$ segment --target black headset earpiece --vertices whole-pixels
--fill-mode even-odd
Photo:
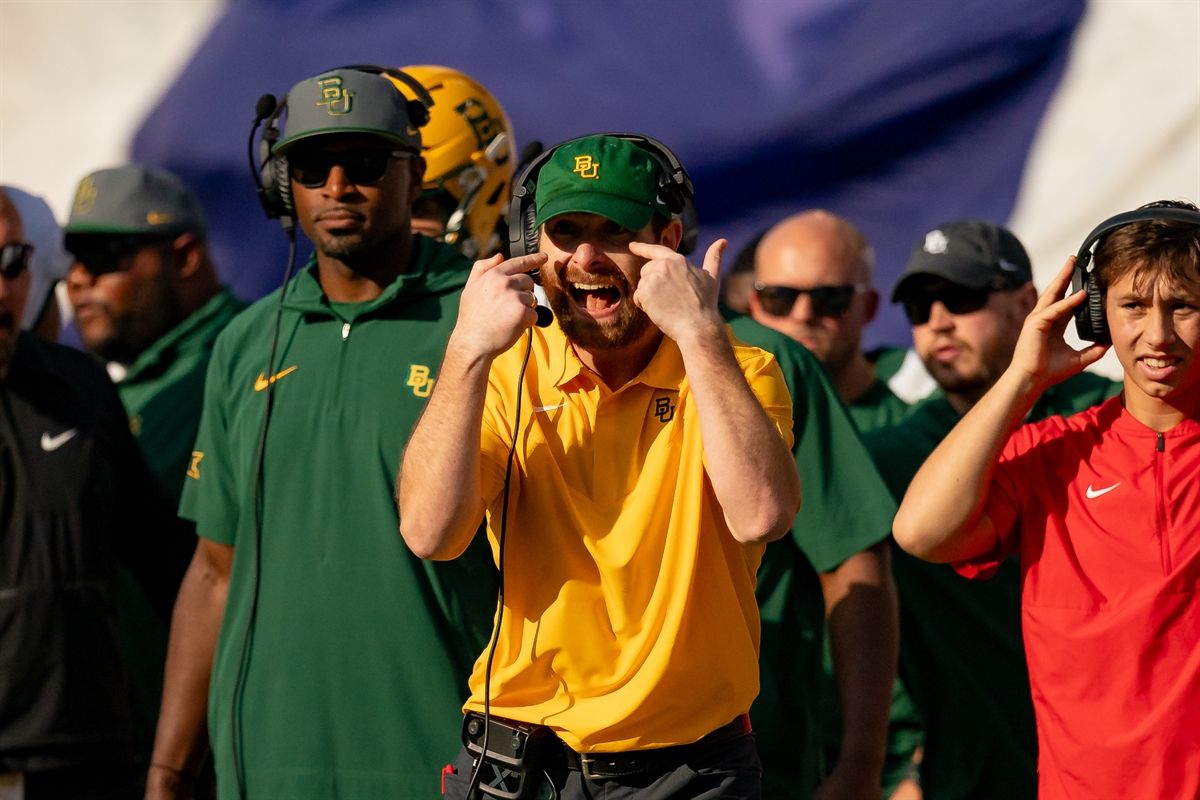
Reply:
[[[256,103],[256,116],[250,133],[249,154],[250,167],[256,183],[256,193],[267,217],[280,220],[285,230],[292,231],[294,227],[294,216],[286,158],[272,153],[273,147],[280,137],[279,121],[286,108],[286,96],[281,103],[272,94],[263,94]],[[254,159],[254,136],[261,124],[262,132],[258,140],[258,164]]]
[[[1111,339],[1107,324],[1104,289],[1099,285],[1091,265],[1095,248],[1103,238],[1116,229],[1133,223],[1158,220],[1182,222],[1200,226],[1200,212],[1167,206],[1157,206],[1134,210],[1116,215],[1100,223],[1086,237],[1077,254],[1071,284],[1071,294],[1082,290],[1086,291],[1086,299],[1074,312],[1077,333],[1081,340],[1111,345]]]
[[[294,210],[287,158],[272,151],[282,135],[281,122],[287,106],[286,95],[281,102],[270,94],[261,96],[256,106],[256,116],[250,135],[252,144],[256,129],[262,124],[262,133],[258,143],[258,168],[251,154],[251,169],[256,178],[258,197],[268,218],[279,219],[286,231],[294,228]],[[435,104],[432,96],[415,78],[399,69],[376,65],[347,65],[327,71],[352,70],[390,77],[405,84],[412,90],[417,99],[406,101],[406,112],[409,120],[418,128],[427,124],[430,118],[429,109]]]
[[[684,225],[684,234],[678,249],[683,254],[689,254],[695,247],[697,230],[693,185],[683,165],[670,149],[655,139],[638,134],[624,133],[610,133],[601,135],[619,138],[632,142],[650,154],[660,166],[658,189],[662,199],[672,213],[680,218]],[[587,137],[578,137],[541,153],[526,166],[515,181],[508,217],[509,252],[511,258],[536,252],[538,245],[538,231],[536,223],[536,189],[538,173],[558,148]]]

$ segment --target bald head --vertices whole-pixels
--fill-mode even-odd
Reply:
[[[0,273],[0,379],[6,376],[17,336],[30,280],[28,269],[23,269],[20,274],[11,277]],[[15,206],[6,193],[0,190],[0,247],[11,244],[24,242],[24,231],[20,216]]]
[[[750,297],[751,314],[758,322],[787,334],[809,348],[824,365],[845,401],[850,402],[865,380],[868,385],[874,374],[860,351],[862,329],[873,319],[878,307],[878,293],[870,286],[874,254],[864,235],[848,221],[826,211],[809,210],[784,219],[769,230],[760,242],[755,259],[756,290]]]
[[[810,210],[786,218],[771,228],[763,238],[758,247],[755,266],[756,279],[761,283],[770,283],[779,279],[790,285],[870,284],[874,257],[872,248],[858,229],[845,219],[824,210]]]

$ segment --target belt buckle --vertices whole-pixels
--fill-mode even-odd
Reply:
[[[645,757],[633,754],[594,754],[580,753],[579,757],[580,771],[586,780],[593,781],[603,781],[622,778],[647,772],[653,763]]]
[[[592,767],[595,760],[594,756],[588,753],[579,753],[580,771],[585,780],[593,782],[599,781],[605,779],[601,776],[597,776],[592,770]]]

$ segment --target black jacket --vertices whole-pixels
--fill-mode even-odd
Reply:
[[[37,770],[90,763],[121,763],[135,759],[126,672],[113,611],[112,582],[115,557],[126,560],[162,614],[168,615],[186,558],[174,515],[149,472],[130,433],[125,412],[103,366],[86,354],[20,333],[8,376],[0,382],[0,772]]]

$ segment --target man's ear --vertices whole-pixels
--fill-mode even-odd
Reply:
[[[682,240],[683,231],[681,219],[673,217],[663,230],[659,238],[659,244],[669,247],[673,250],[677,250]]]
[[[184,280],[194,276],[204,262],[207,244],[193,233],[183,233],[175,239],[172,245],[178,267],[177,272],[179,279]]]
[[[1031,313],[1037,303],[1038,297],[1038,293],[1032,282],[1027,282],[1019,291],[1019,295],[1021,307],[1021,312],[1023,317]]]
[[[864,300],[863,326],[871,323],[877,315],[879,307],[879,293],[874,287],[866,289]]]
[[[765,315],[762,309],[761,302],[755,289],[751,286],[750,290],[747,295],[747,302],[750,316],[757,321],[760,321]]]
[[[410,176],[409,197],[409,206],[416,202],[421,193],[426,164],[425,159],[418,157],[407,159],[409,163]]]

